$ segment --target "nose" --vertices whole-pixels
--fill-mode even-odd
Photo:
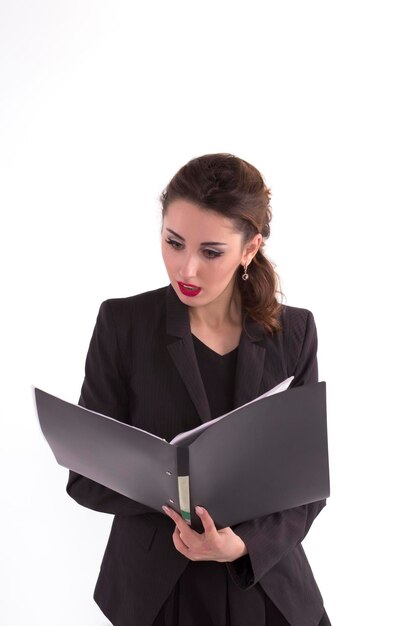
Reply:
[[[197,257],[193,253],[188,253],[183,257],[182,262],[180,269],[180,275],[181,279],[185,282],[192,282],[192,279],[196,278],[198,271],[198,267],[199,263]]]

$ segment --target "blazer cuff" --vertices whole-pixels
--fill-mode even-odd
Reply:
[[[265,558],[263,558],[263,550],[260,550],[259,542],[256,537],[256,529],[254,524],[249,521],[232,528],[233,530],[245,543],[248,553],[232,562],[227,563],[228,572],[233,581],[240,589],[244,590],[249,589],[257,584],[265,572],[265,567],[261,567],[265,564]]]
[[[245,590],[250,588],[255,585],[255,578],[249,554],[246,554],[232,562],[227,562],[226,565],[231,578],[238,588]]]
[[[327,503],[325,499],[244,522],[231,528],[242,540],[246,546],[248,554],[234,561],[227,564],[229,574],[236,585],[242,589],[248,589],[258,583],[263,576],[305,538],[314,520]]]

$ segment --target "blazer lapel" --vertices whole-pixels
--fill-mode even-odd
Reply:
[[[177,296],[171,284],[167,286],[166,301],[166,316],[167,348],[191,398],[197,410],[199,416],[204,423],[211,419],[211,414],[209,405],[194,349],[189,319],[188,308]]]
[[[234,409],[246,403],[260,395],[260,388],[264,370],[264,365],[266,348],[262,344],[264,336],[264,332],[261,326],[257,322],[248,316],[243,327],[247,329],[242,331],[238,351],[236,369],[234,396]]]
[[[166,299],[166,318],[167,348],[203,423],[212,420],[209,404],[200,372],[194,348],[189,319],[188,307],[179,299],[171,284],[167,286]],[[234,408],[246,403],[255,398],[259,393],[264,368],[265,348],[261,343],[264,337],[264,332],[261,326],[252,319],[248,317],[245,322],[246,334],[243,329],[238,349],[234,394]]]

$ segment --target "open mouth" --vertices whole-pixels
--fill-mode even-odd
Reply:
[[[201,288],[198,287],[193,285],[187,284],[180,282],[178,282],[179,287],[182,293],[189,296],[194,296],[201,292]]]

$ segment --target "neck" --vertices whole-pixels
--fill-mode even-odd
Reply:
[[[234,288],[232,292],[226,290],[214,301],[206,305],[195,307],[188,307],[189,311],[190,323],[195,326],[207,328],[215,331],[220,329],[225,326],[241,325],[242,321],[241,298],[238,288]]]

